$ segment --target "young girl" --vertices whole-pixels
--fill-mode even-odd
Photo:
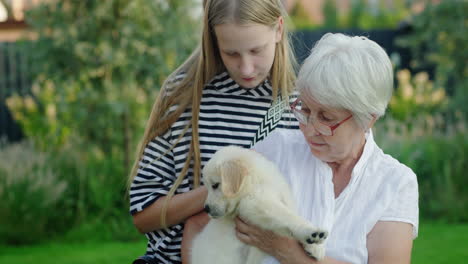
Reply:
[[[136,227],[141,233],[145,233],[148,239],[146,254],[133,263],[181,263],[181,243],[185,219],[202,211],[207,192],[201,184],[201,169],[214,153],[223,146],[234,145],[249,147],[262,139],[274,128],[298,129],[298,124],[286,106],[295,81],[294,60],[284,22],[286,15],[280,0],[204,0],[203,28],[200,45],[184,63],[168,77],[153,107],[140,147],[138,156],[130,177],[130,210]]]

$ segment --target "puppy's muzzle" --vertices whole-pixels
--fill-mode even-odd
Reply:
[[[208,206],[210,205],[205,205],[204,210],[211,218],[219,218],[223,216],[223,215],[219,210],[218,211],[216,207],[213,207],[215,208]]]
[[[207,205],[204,206],[204,211],[209,214],[210,214],[210,207]]]

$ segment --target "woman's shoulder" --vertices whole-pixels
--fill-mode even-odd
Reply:
[[[304,141],[300,130],[284,129],[279,129],[277,128],[269,134],[266,138],[261,141],[256,143],[253,147],[256,150],[260,152],[271,152],[282,153],[283,156],[288,150],[297,148],[298,147],[304,146]]]
[[[265,145],[266,144],[279,144],[292,145],[301,144],[301,145],[305,143],[304,141],[302,132],[298,129],[290,129],[278,128],[273,131],[263,140]]]
[[[398,159],[390,155],[385,153],[381,148],[376,148],[374,155],[373,162],[374,173],[377,173],[381,175],[383,180],[395,183],[396,186],[403,185],[412,182],[417,182],[417,177],[413,170],[405,164],[401,163]]]

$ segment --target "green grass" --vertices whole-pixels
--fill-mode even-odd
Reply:
[[[137,257],[145,253],[146,245],[146,239],[142,235],[142,240],[133,242],[104,242],[70,243],[64,244],[52,243],[43,245],[23,247],[0,247],[0,263],[5,264],[82,264],[129,264]]]
[[[467,263],[468,255],[468,224],[426,224],[420,224],[419,235],[418,237],[414,242],[412,259],[414,264],[426,264],[424,263],[440,264]]]
[[[22,247],[0,246],[0,263],[11,264],[101,264],[129,264],[135,258],[144,252],[146,240],[142,236],[141,240],[130,242],[103,242],[69,243],[64,244],[54,243],[50,243],[41,245]],[[468,242],[466,238],[468,234],[468,224],[447,224],[425,223],[420,226],[419,236],[415,241],[413,251],[413,264],[442,264],[465,263],[468,258]]]

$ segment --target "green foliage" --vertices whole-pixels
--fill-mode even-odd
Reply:
[[[169,1],[129,1],[119,0],[97,1],[82,1],[64,0],[62,1],[48,1],[29,12],[26,17],[29,24],[38,37],[35,41],[23,43],[25,50],[30,56],[34,82],[31,97],[18,98],[19,94],[10,101],[9,105],[14,115],[22,126],[24,133],[43,149],[57,149],[72,138],[80,138],[84,143],[94,146],[104,153],[121,153],[128,166],[130,153],[133,153],[135,142],[138,139],[157,91],[164,79],[185,58],[194,47],[195,38],[194,33],[196,24],[190,14],[190,1],[179,0]]]
[[[410,70],[405,69],[399,70],[396,74],[398,83],[398,86],[390,102],[390,113],[393,117],[403,121],[406,121],[420,115],[435,114],[435,113],[445,109],[449,101],[449,100],[445,93],[445,89],[441,88],[434,88],[433,82],[429,80],[429,75],[425,72],[421,72],[411,76]]]
[[[323,2],[322,10],[324,15],[324,20],[321,24],[311,19],[304,11],[300,3],[296,4],[290,15],[297,29],[315,29],[319,28],[326,29],[371,29],[394,28],[398,27],[399,23],[408,16],[410,12],[407,1],[403,0],[391,1],[392,8],[388,8],[385,4],[389,2],[379,1],[378,5],[374,2],[366,0],[359,0],[351,1],[350,9],[345,12],[340,13],[337,7],[337,1],[333,0],[327,0]]]
[[[323,27],[326,28],[337,28],[338,26],[338,12],[335,1],[325,1],[323,8],[324,18],[324,23]]]
[[[409,8],[406,6],[405,1],[392,1],[392,7],[390,8],[386,7],[384,1],[379,1],[379,4],[373,8],[369,6],[364,4],[364,0],[362,0],[353,2],[353,6],[357,6],[355,12],[351,12],[351,15],[347,18],[349,27],[354,20],[357,27],[363,29],[372,29],[393,28],[397,28],[400,22],[404,20],[408,16],[410,12]],[[363,7],[359,7],[360,4]]]
[[[468,179],[465,174],[468,168],[466,161],[468,150],[467,126],[463,114],[458,111],[456,120],[449,123],[441,114],[420,114],[404,121],[397,120],[389,117],[377,122],[375,129],[376,140],[385,152],[391,155],[411,168],[418,175],[421,219],[443,219],[453,222],[468,222],[468,194],[465,188],[468,184]]]
[[[418,177],[420,197],[420,210],[422,219],[441,219],[453,222],[468,222],[468,194],[465,187],[468,183],[465,173],[468,168],[466,162],[466,153],[468,153],[468,140],[465,135],[467,131],[466,124],[466,115],[461,111],[450,112],[448,107],[453,99],[446,95],[444,88],[435,86],[426,72],[421,72],[411,76],[409,70],[404,69],[396,73],[398,86],[390,102],[388,115],[376,124],[375,131],[376,138],[383,150],[411,168]]]
[[[417,169],[418,176],[420,184],[420,199],[424,204],[421,205],[421,216],[432,219],[445,219],[452,222],[463,221],[468,221],[468,195],[464,189],[468,183],[465,173],[468,168],[466,162],[466,153],[468,153],[468,141],[464,134],[458,134],[451,139],[439,138],[425,138],[405,145],[405,147],[400,153],[400,157],[408,162],[409,166]]]
[[[46,155],[48,162],[39,164],[48,170],[42,173],[39,169],[30,175],[39,178],[36,174],[53,175],[52,185],[58,187],[63,183],[68,187],[56,203],[51,204],[56,209],[31,210],[30,214],[37,214],[37,220],[29,230],[38,225],[34,240],[28,233],[21,233],[25,225],[0,225],[12,234],[11,242],[26,243],[51,238],[58,233],[77,238],[76,234],[67,234],[67,230],[81,230],[80,234],[96,235],[102,238],[127,239],[135,236],[136,230],[131,226],[126,195],[126,180],[130,162],[158,90],[165,78],[184,60],[194,48],[197,25],[196,18],[192,17],[191,1],[183,0],[161,1],[123,0],[90,1],[56,0],[47,1],[30,11],[26,17],[37,37],[34,41],[23,41],[22,46],[29,57],[34,81],[30,93],[12,95],[6,103],[25,134],[33,143],[34,149],[17,158],[18,161],[33,160],[35,156]],[[29,177],[12,189],[1,194],[17,197],[32,198],[25,204],[44,200],[26,185],[34,186],[35,179]],[[2,210],[9,210],[16,214],[23,210],[13,211],[21,200],[3,199]],[[23,163],[16,162],[7,173],[2,173],[0,180],[12,178]],[[5,188],[2,182],[0,188]]]
[[[388,8],[383,1],[379,1],[378,5],[371,6],[367,0],[357,0],[352,2],[351,11],[343,16],[341,26],[345,28],[375,29],[390,28],[396,28],[401,21],[409,14],[409,9],[403,1],[392,1],[392,8]]]
[[[352,1],[351,9],[349,13],[348,20],[348,26],[351,28],[358,28],[359,26],[360,20],[362,16],[365,12],[365,6],[366,8],[365,1],[363,0],[355,0],[357,1]]]
[[[301,3],[302,2],[296,2],[296,3],[290,12],[289,16],[291,20],[293,26],[295,30],[298,30],[306,28],[311,28],[316,27],[315,23],[309,16],[305,11]]]
[[[397,43],[403,47],[409,47],[414,58],[412,63],[415,68],[435,68],[435,81],[437,86],[446,87],[448,94],[454,96],[454,100],[452,105],[454,109],[461,109],[468,114],[468,106],[466,102],[468,99],[468,67],[466,62],[468,61],[468,53],[464,51],[468,44],[468,35],[466,31],[468,24],[468,17],[466,11],[468,8],[468,2],[463,0],[452,0],[450,1],[441,1],[437,4],[432,4],[428,3],[424,11],[413,17],[411,21],[413,32],[403,38],[399,39]]]
[[[53,223],[57,222],[61,216],[60,211],[61,202],[70,187],[66,181],[62,180],[54,169],[50,167],[49,162],[52,157],[35,149],[30,142],[23,142],[10,145],[2,146],[0,157],[0,206],[0,242],[4,243],[19,244],[36,242],[45,237],[51,235],[51,229],[55,227]]]

